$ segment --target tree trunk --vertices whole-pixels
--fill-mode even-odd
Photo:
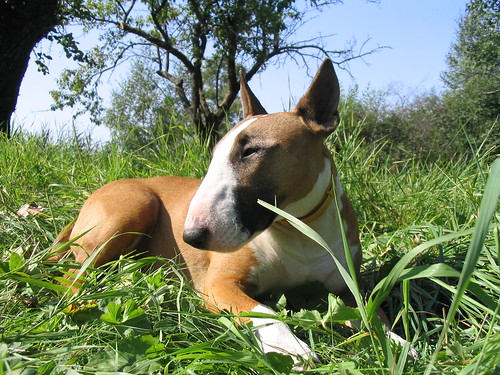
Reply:
[[[0,131],[10,137],[11,116],[15,110],[21,83],[27,68],[31,52],[37,43],[43,38],[60,22],[58,0],[8,0],[0,2],[0,121]]]

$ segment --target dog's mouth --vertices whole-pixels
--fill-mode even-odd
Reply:
[[[198,249],[203,250],[226,252],[230,252],[235,251],[252,238],[253,234],[245,228],[241,226],[236,226],[232,228],[218,228],[202,225],[188,227],[185,227],[183,233],[183,240],[188,244]]]
[[[239,249],[254,238],[271,225],[274,220],[274,217],[270,217],[266,220],[266,224],[260,226],[254,230],[234,223],[230,227],[216,228],[211,228],[207,226],[199,226],[185,227],[183,234],[183,240],[191,246],[201,250],[217,251],[222,252],[232,252]]]
[[[272,224],[277,215],[261,206],[256,203],[252,208],[245,209],[245,205],[239,205],[237,210],[230,213],[215,209],[207,210],[210,215],[204,215],[188,217],[184,226],[183,237],[184,242],[198,249],[203,250],[226,252],[231,252],[239,249],[258,235]]]

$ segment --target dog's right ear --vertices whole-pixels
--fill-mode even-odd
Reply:
[[[308,90],[299,101],[294,112],[299,115],[313,132],[326,136],[332,132],[339,124],[339,117],[338,108],[340,92],[339,83],[331,60],[325,59],[321,65]]]
[[[246,117],[258,115],[267,114],[267,112],[253,93],[250,89],[243,75],[242,71],[240,71],[240,99],[242,104],[243,114],[243,118],[248,118]]]

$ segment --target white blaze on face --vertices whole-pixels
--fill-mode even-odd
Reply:
[[[185,222],[184,229],[191,229],[197,227],[206,227],[212,235],[210,248],[214,247],[219,250],[238,246],[250,237],[250,233],[243,228],[236,213],[236,206],[235,189],[237,185],[237,178],[230,162],[230,156],[237,136],[252,123],[258,119],[252,117],[231,130],[219,143],[216,147],[206,175],[191,202]]]

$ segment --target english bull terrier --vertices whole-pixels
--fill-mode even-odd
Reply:
[[[268,202],[303,220],[323,237],[343,265],[347,268],[336,204],[330,204],[334,194],[337,198],[355,268],[360,269],[361,254],[356,217],[349,199],[344,192],[331,156],[323,141],[338,125],[339,84],[331,60],[325,60],[305,94],[292,112],[268,114],[254,95],[241,74],[241,98],[244,119],[230,130],[215,147],[208,171],[203,180],[175,177],[118,180],[105,185],[92,194],[84,204],[76,221],[60,233],[56,241],[60,246],[80,236],[70,249],[78,263],[83,263],[98,249],[105,245],[94,261],[94,266],[99,266],[134,251],[164,258],[178,258],[186,266],[186,272],[194,287],[203,297],[207,309],[214,312],[227,310],[237,314],[241,312],[268,313],[270,318],[259,317],[242,319],[252,321],[264,352],[288,353],[297,361],[318,359],[307,344],[294,336],[286,324],[272,318],[275,313],[268,307],[258,302],[255,297],[271,289],[291,287],[313,281],[320,281],[332,294],[343,295],[347,288],[330,254],[295,229],[275,213],[257,204],[258,199]],[[53,258],[63,257],[62,252]]]

